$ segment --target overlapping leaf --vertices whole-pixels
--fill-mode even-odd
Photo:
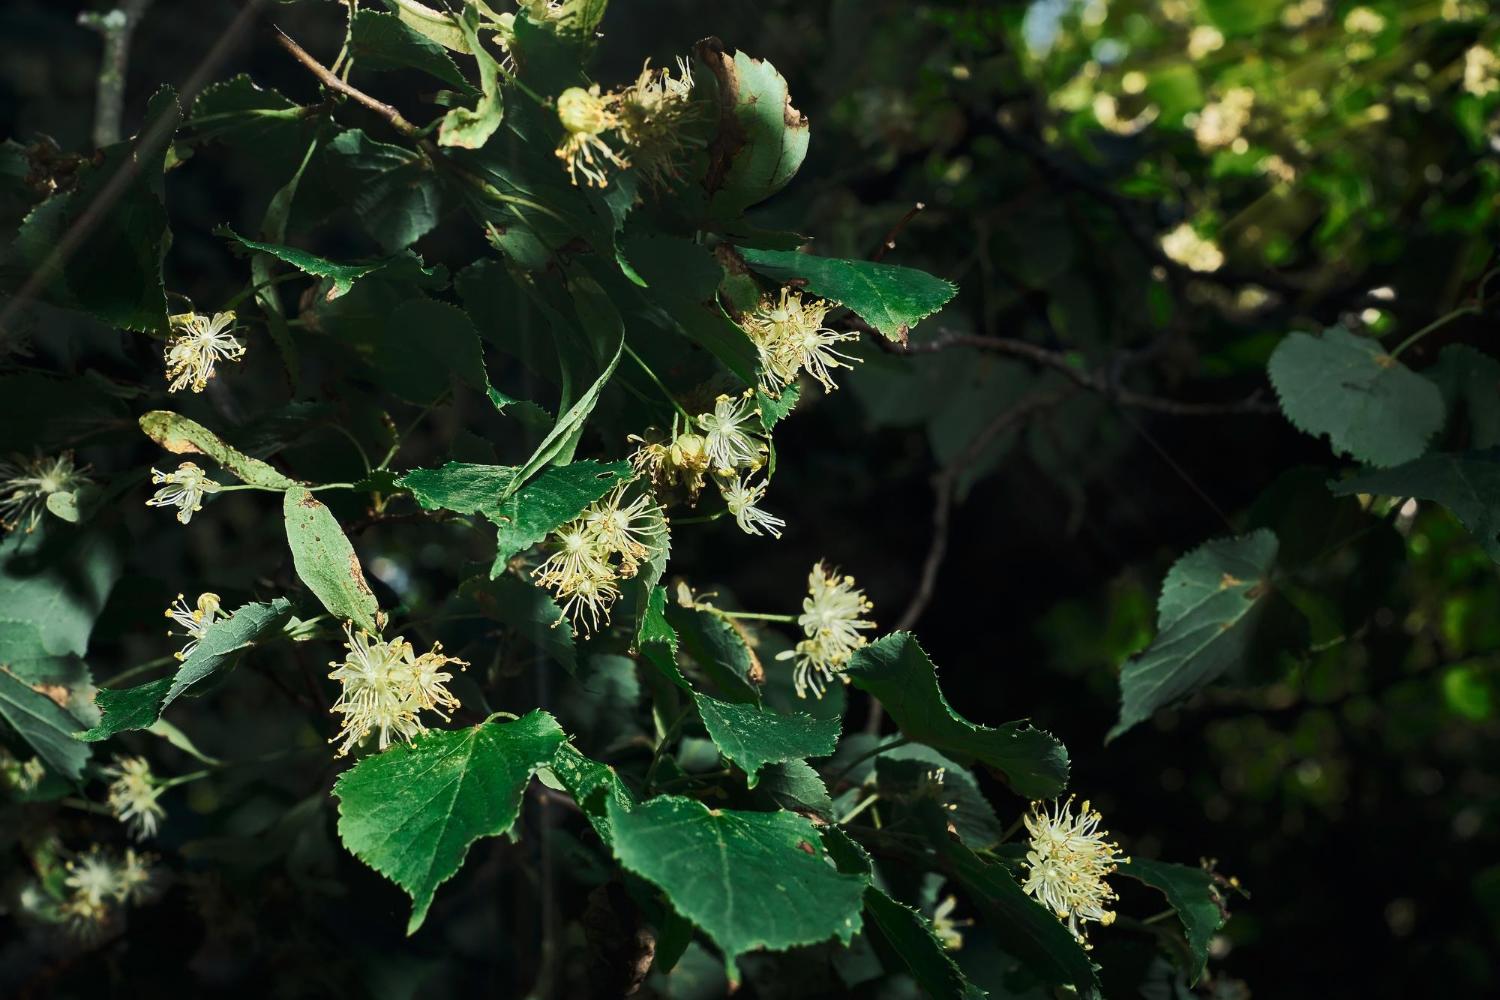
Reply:
[[[861,927],[860,912],[868,876],[843,874],[827,861],[821,839],[808,819],[785,812],[763,813],[710,808],[692,799],[662,795],[627,809],[610,799],[607,805],[615,855],[623,867],[661,888],[674,909],[699,927],[722,951],[730,981],[739,981],[738,956],[757,949],[779,950],[836,938],[847,943]]]
[[[518,818],[522,797],[535,771],[550,762],[565,737],[553,717],[537,709],[513,723],[488,722],[458,730],[429,732],[409,746],[401,744],[366,758],[340,776],[333,790],[339,801],[339,833],[344,845],[356,856],[404,889],[413,898],[408,935],[423,924],[437,887],[457,872],[474,840],[506,833]]]
[[[1017,720],[994,728],[975,724],[958,714],[949,704],[938,686],[935,666],[911,634],[898,631],[856,651],[845,673],[852,683],[878,699],[906,738],[932,747],[964,763],[978,761],[1000,772],[1019,794],[1034,798],[1055,797],[1066,785],[1069,764],[1066,749],[1054,736]]]
[[[336,619],[353,623],[359,629],[373,635],[379,633],[383,620],[377,601],[366,580],[359,559],[347,537],[328,508],[305,488],[295,487],[286,491],[283,504],[284,523],[297,575]]]
[[[812,294],[846,306],[889,339],[905,343],[910,329],[922,319],[941,309],[957,292],[952,283],[915,269],[868,261],[824,258],[805,253],[741,248],[738,252],[752,268],[782,284],[796,282]]]
[[[722,701],[700,693],[694,698],[706,729],[722,754],[746,773],[748,787],[756,787],[760,769],[766,765],[831,755],[835,751],[842,721],[835,717],[819,718],[804,714],[783,715],[753,706]]]
[[[1336,495],[1371,494],[1432,500],[1449,509],[1470,532],[1496,562],[1500,564],[1500,448],[1474,452],[1431,454],[1391,469],[1369,471],[1329,485]]]
[[[1208,948],[1213,935],[1224,925],[1226,914],[1212,875],[1201,868],[1136,858],[1120,866],[1119,874],[1133,878],[1161,891],[1177,914],[1182,924],[1191,958],[1188,974],[1190,984],[1196,984],[1202,975],[1208,959]]]
[[[251,457],[230,446],[212,431],[193,420],[170,411],[154,410],[139,417],[139,425],[146,436],[170,453],[180,455],[202,454],[212,459],[248,484],[278,490],[290,489],[298,484],[265,462]]]
[[[1167,574],[1157,606],[1158,634],[1146,652],[1126,663],[1120,672],[1121,707],[1119,720],[1106,737],[1111,741],[1156,711],[1213,681],[1241,663],[1250,644],[1256,619],[1271,588],[1268,578],[1279,546],[1273,532],[1262,528],[1246,536],[1210,541],[1179,559]]]
[[[1378,341],[1333,326],[1319,336],[1291,332],[1278,346],[1267,367],[1285,415],[1297,428],[1315,436],[1327,436],[1335,451],[1378,466],[1392,466],[1417,458],[1444,423],[1444,403],[1439,388],[1387,354]]]

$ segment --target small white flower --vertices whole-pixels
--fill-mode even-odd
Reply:
[[[177,518],[180,523],[185,525],[189,523],[194,513],[202,509],[202,499],[204,495],[219,492],[221,485],[209,479],[204,471],[191,461],[181,463],[178,469],[169,473],[163,473],[153,468],[151,472],[151,484],[162,487],[145,503],[149,506],[174,506],[179,508]]]
[[[1119,854],[1118,846],[1106,840],[1107,834],[1098,828],[1102,818],[1085,799],[1079,813],[1074,816],[1071,795],[1064,803],[1054,802],[1050,809],[1040,802],[1034,802],[1024,820],[1030,836],[1030,848],[1026,856],[1028,876],[1022,888],[1068,924],[1069,931],[1085,948],[1089,947],[1081,923],[1094,922],[1107,926],[1114,921],[1116,915],[1105,907],[1118,897],[1104,879],[1129,859]]]
[[[1221,31],[1213,26],[1200,25],[1193,28],[1189,35],[1187,50],[1190,59],[1197,61],[1201,59],[1223,47],[1225,40]]]
[[[704,432],[708,457],[715,470],[729,472],[740,468],[759,469],[765,445],[747,432],[746,427],[759,427],[759,412],[752,395],[748,394],[737,399],[728,395],[717,396],[713,412],[698,415],[694,420]]]
[[[468,666],[465,662],[442,654],[439,644],[418,658],[412,646],[400,637],[387,641],[376,639],[345,624],[347,652],[345,659],[329,664],[335,668],[328,676],[343,687],[331,711],[342,716],[341,731],[331,742],[343,741],[337,753],[342,756],[372,733],[378,733],[378,749],[385,750],[395,738],[409,742],[428,728],[420,720],[420,712],[428,709],[447,719],[447,711],[459,707],[459,700],[445,687],[452,675],[443,668],[450,664]]]
[[[174,603],[165,610],[165,617],[182,627],[188,642],[174,655],[180,661],[186,660],[196,648],[210,625],[219,619],[229,617],[221,609],[218,595],[206,592],[200,595],[194,607],[187,605],[183,594],[178,594]],[[178,634],[169,629],[167,635],[172,636]]]
[[[560,589],[557,595],[563,610],[573,622],[574,628],[581,634],[586,635],[599,630],[601,623],[608,624],[611,607],[621,594],[612,575],[608,577],[578,579],[571,587]]]
[[[1376,11],[1368,7],[1357,7],[1350,10],[1346,15],[1344,21],[1344,30],[1358,34],[1379,34],[1385,29],[1387,21],[1385,17]]]
[[[46,508],[47,499],[51,494],[73,492],[91,482],[86,475],[87,467],[76,468],[72,451],[65,451],[54,457],[39,454],[30,458],[15,455],[10,462],[0,463],[0,527],[9,530],[23,529],[29,533],[37,527]]]
[[[108,788],[108,804],[115,816],[137,841],[156,834],[160,820],[165,818],[165,811],[158,800],[162,790],[156,783],[148,763],[144,758],[115,756],[113,765],[103,770],[104,774],[113,778]]]
[[[876,628],[875,623],[864,618],[874,607],[855,583],[853,576],[841,576],[820,562],[811,569],[808,580],[808,591],[798,623],[806,637],[791,650],[778,654],[778,660],[795,659],[793,682],[798,698],[806,698],[809,691],[820,700],[826,692],[827,685],[842,674],[854,652],[868,642],[863,632]]]
[[[780,538],[786,521],[760,509],[757,505],[767,488],[765,481],[751,485],[747,477],[736,477],[719,482],[721,493],[729,511],[742,531],[752,535],[760,535],[762,530],[776,538]]]
[[[33,756],[22,762],[0,747],[0,776],[9,787],[24,794],[34,791],[46,775],[46,768],[40,758]]]
[[[621,484],[604,499],[597,502],[585,511],[581,519],[597,550],[618,555],[621,560],[619,572],[622,577],[633,577],[638,570],[640,562],[648,560],[659,550],[659,539],[664,523],[660,510],[653,503],[648,493],[643,493],[627,504],[624,500],[627,484]]]
[[[193,312],[172,316],[169,321],[174,332],[165,349],[166,375],[170,379],[169,390],[173,393],[189,387],[194,392],[202,392],[214,374],[215,364],[220,361],[237,361],[245,354],[245,346],[230,333],[236,318],[232,310],[209,316]]]
[[[119,888],[118,895],[123,902],[136,905],[147,902],[156,896],[159,885],[156,871],[153,866],[154,856],[146,853],[139,854],[132,848],[126,847],[118,875]]]
[[[598,533],[580,518],[556,530],[552,537],[553,553],[532,571],[532,576],[544,586],[562,591],[574,589],[579,581],[613,578],[614,572],[608,561],[608,551],[600,545]]]
[[[1206,152],[1232,145],[1241,135],[1252,119],[1255,91],[1248,87],[1234,87],[1226,91],[1219,99],[1204,106],[1192,121],[1195,138],[1200,148]]]
[[[812,568],[808,578],[809,592],[803,603],[803,614],[799,616],[798,623],[808,637],[826,636],[835,645],[851,653],[868,642],[861,632],[876,627],[874,622],[863,619],[874,607],[855,583],[854,577],[847,575],[841,576],[820,562]]]
[[[85,853],[68,862],[64,884],[72,890],[73,896],[95,903],[102,903],[119,897],[122,889],[119,865],[98,846],[93,846]]]
[[[680,489],[689,504],[695,504],[710,466],[706,440],[702,435],[689,431],[679,433],[676,419],[670,437],[652,427],[643,435],[630,435],[627,440],[638,445],[630,460],[635,474],[649,477],[652,487],[666,502],[668,495]]]
[[[573,87],[564,90],[557,100],[557,114],[566,134],[555,155],[565,163],[572,183],[578,185],[578,175],[583,175],[586,185],[605,187],[609,181],[604,169],[606,162],[622,169],[630,165],[603,139],[603,132],[620,128],[621,120],[617,112],[619,101],[618,95],[601,93],[597,84],[588,89]]]
[[[971,925],[973,921],[965,919],[954,919],[953,914],[957,906],[956,896],[950,894],[943,899],[934,910],[932,918],[932,931],[946,951],[958,951],[963,945],[963,935],[959,928]]]

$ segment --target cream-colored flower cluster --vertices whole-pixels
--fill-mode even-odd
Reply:
[[[1254,90],[1248,87],[1234,87],[1227,90],[1219,99],[1204,106],[1191,120],[1194,136],[1200,148],[1206,152],[1226,147],[1240,153],[1249,147],[1242,134],[1251,121],[1255,95]]]
[[[671,434],[667,436],[654,428],[648,429],[644,435],[630,435],[627,439],[638,447],[629,458],[636,476],[645,476],[663,506],[678,500],[695,505],[711,465],[706,439],[692,430],[683,430],[675,417]]]
[[[817,298],[804,298],[800,291],[783,286],[776,296],[764,298],[756,309],[742,318],[740,324],[759,351],[762,383],[767,392],[777,395],[787,386],[795,382],[800,372],[805,371],[830,392],[838,389],[831,375],[833,368],[851,368],[859,360],[835,349],[836,344],[858,339],[858,333],[851,331],[836,331],[826,327],[824,321],[833,304]]]
[[[1170,259],[1194,271],[1206,273],[1218,270],[1225,262],[1224,254],[1215,242],[1200,236],[1190,223],[1184,222],[1159,239],[1163,253]]]
[[[1463,90],[1476,97],[1485,97],[1500,90],[1500,58],[1488,47],[1476,45],[1469,48],[1465,53],[1463,77]]]
[[[420,717],[423,711],[431,711],[448,721],[450,711],[461,706],[459,701],[446,687],[453,675],[447,669],[451,664],[466,668],[467,662],[442,654],[440,644],[434,644],[430,651],[417,657],[413,646],[400,637],[387,641],[372,637],[345,624],[347,652],[344,660],[329,663],[334,669],[328,676],[341,684],[341,693],[330,711],[342,717],[341,730],[331,742],[342,741],[337,754],[343,756],[369,736],[376,733],[379,750],[385,750],[394,738],[408,742],[427,730]]]
[[[103,769],[103,773],[112,779],[107,790],[108,804],[116,819],[122,823],[137,841],[155,835],[159,825],[166,815],[165,810],[158,800],[163,790],[152,773],[148,762],[142,757],[126,757],[116,756],[113,765]]]
[[[1115,913],[1106,907],[1118,896],[1104,879],[1116,871],[1118,865],[1128,861],[1099,827],[1103,817],[1085,800],[1075,816],[1072,797],[1049,806],[1034,801],[1024,820],[1031,842],[1026,856],[1027,876],[1022,889],[1054,913],[1085,948],[1089,947],[1082,923],[1095,922],[1107,926],[1115,920]]]
[[[636,576],[642,564],[660,554],[666,519],[646,491],[627,501],[630,483],[622,483],[604,498],[591,505],[580,516],[554,532],[548,541],[550,556],[531,573],[540,584],[552,591],[578,633],[588,634],[608,623],[611,607],[620,596],[619,581]]]
[[[803,613],[796,619],[805,636],[792,650],[778,654],[778,660],[795,659],[793,681],[798,698],[806,698],[809,691],[820,700],[835,677],[840,677],[854,652],[869,642],[863,632],[876,628],[875,623],[864,618],[874,607],[850,575],[840,575],[819,562],[811,570],[808,580],[808,594],[803,603]]]
[[[648,61],[634,82],[621,90],[605,92],[597,85],[567,88],[557,99],[557,113],[565,134],[555,153],[565,164],[573,184],[577,185],[581,174],[585,185],[604,187],[608,182],[607,165],[622,169],[633,166],[647,184],[658,189],[678,178],[690,152],[702,142],[691,135],[691,125],[704,114],[706,106],[692,98],[693,82],[689,63],[679,58],[676,75],[667,68],[652,69]]]
[[[76,467],[72,451],[65,451],[55,456],[49,456],[39,453],[33,457],[15,456],[8,462],[0,462],[0,529],[32,532],[39,524],[49,497],[55,494],[73,493],[92,482],[86,475],[87,467]]]
[[[96,940],[110,929],[117,909],[125,905],[138,905],[153,899],[157,888],[157,879],[153,867],[154,857],[127,847],[121,857],[102,847],[96,845],[67,862],[63,882],[67,896],[53,907],[40,900],[35,908],[44,916],[62,921],[75,936],[84,941]]]
[[[46,765],[36,756],[32,756],[23,761],[16,758],[7,750],[0,746],[0,781],[6,787],[26,795],[35,791],[46,774]]]
[[[630,461],[637,474],[645,476],[663,505],[679,498],[694,505],[710,472],[729,513],[744,532],[755,535],[766,533],[779,538],[786,522],[758,506],[767,489],[766,480],[755,481],[755,475],[764,467],[769,447],[752,390],[738,396],[718,395],[713,410],[691,418],[698,431],[681,431],[675,420],[671,438],[650,431],[644,436],[631,435],[630,440],[639,444]]]
[[[189,388],[195,393],[203,391],[214,376],[216,363],[241,360],[246,348],[231,332],[236,318],[234,311],[225,311],[209,316],[192,312],[169,317],[172,332],[165,349],[166,375],[169,380],[169,391],[176,392]]]

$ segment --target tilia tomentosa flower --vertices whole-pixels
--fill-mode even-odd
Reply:
[[[165,811],[158,800],[163,790],[154,777],[147,761],[141,757],[126,757],[116,756],[113,765],[102,770],[104,775],[111,778],[107,793],[109,808],[136,840],[155,835],[161,820],[165,818]]]
[[[180,464],[177,470],[165,474],[153,468],[151,472],[151,484],[162,487],[145,503],[149,506],[174,506],[178,508],[177,519],[182,524],[187,525],[195,513],[201,510],[203,496],[220,491],[221,485],[209,478],[204,470],[193,462],[188,461]]]
[[[793,681],[798,698],[806,698],[808,691],[821,700],[829,683],[842,673],[854,651],[868,643],[864,632],[876,628],[875,623],[864,618],[874,607],[855,583],[853,576],[841,576],[820,562],[811,569],[808,580],[808,595],[803,602],[803,612],[797,619],[805,637],[794,649],[778,654],[778,659],[795,659]]]
[[[202,392],[215,373],[215,365],[221,361],[237,361],[245,354],[245,346],[231,334],[236,317],[232,310],[209,316],[193,312],[170,317],[172,334],[165,348],[166,374],[170,381],[169,391],[176,392],[189,387],[194,392]]]
[[[548,540],[549,557],[532,571],[532,576],[553,593],[576,630],[584,634],[595,631],[608,622],[610,609],[620,596],[619,581],[635,577],[641,564],[659,553],[666,522],[660,509],[646,492],[627,502],[628,483],[623,483],[585,510],[579,517],[557,529]]]
[[[1105,908],[1118,896],[1104,880],[1127,860],[1099,827],[1102,817],[1085,799],[1078,814],[1073,814],[1073,799],[1071,795],[1065,802],[1046,804],[1034,801],[1024,821],[1030,836],[1030,847],[1026,856],[1027,877],[1022,887],[1068,925],[1069,930],[1080,943],[1089,948],[1081,923],[1096,922],[1106,926],[1114,921],[1115,913]]]
[[[446,688],[453,675],[446,668],[451,665],[467,667],[467,662],[442,654],[440,644],[418,657],[412,645],[400,637],[386,641],[345,625],[347,652],[343,661],[334,661],[329,677],[341,684],[341,693],[330,711],[342,717],[341,730],[331,742],[342,741],[337,754],[342,756],[371,734],[376,735],[379,750],[387,749],[393,738],[409,742],[428,728],[419,716],[428,710],[447,720],[448,712],[461,706],[459,700]]]
[[[565,134],[555,153],[566,165],[571,182],[577,185],[582,174],[585,184],[603,187],[608,184],[607,163],[622,169],[633,166],[647,184],[658,189],[678,177],[691,149],[701,142],[689,135],[691,123],[703,114],[704,106],[692,100],[692,76],[688,64],[679,58],[677,75],[666,69],[652,69],[648,61],[632,85],[618,91],[603,92],[598,85],[568,88],[557,97],[557,114]]]
[[[55,456],[39,454],[33,457],[14,456],[11,461],[0,463],[0,526],[8,530],[34,531],[46,509],[48,497],[54,494],[71,493],[92,482],[86,475],[87,467],[76,467],[72,451],[65,451]]]
[[[183,629],[183,634],[188,640],[174,656],[180,661],[186,660],[193,652],[210,627],[216,620],[228,616],[221,610],[219,595],[212,593],[202,593],[193,607],[188,605],[183,594],[178,594],[174,603],[166,609],[164,616]],[[178,634],[169,629],[167,635],[174,636]]]
[[[742,318],[740,324],[759,351],[762,383],[768,392],[779,393],[787,386],[795,382],[800,371],[805,371],[830,392],[837,389],[830,372],[837,368],[851,368],[859,360],[834,349],[836,344],[857,339],[858,334],[851,331],[836,331],[825,326],[823,322],[833,305],[820,299],[806,298],[798,291],[783,287],[775,297],[766,297],[755,310]]]

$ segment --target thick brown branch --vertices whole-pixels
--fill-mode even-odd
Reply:
[[[341,93],[378,114],[402,135],[413,138],[419,136],[420,130],[405,118],[396,108],[362,92],[341,79],[317,61],[277,26],[276,35],[277,42],[309,70],[328,89]]]

